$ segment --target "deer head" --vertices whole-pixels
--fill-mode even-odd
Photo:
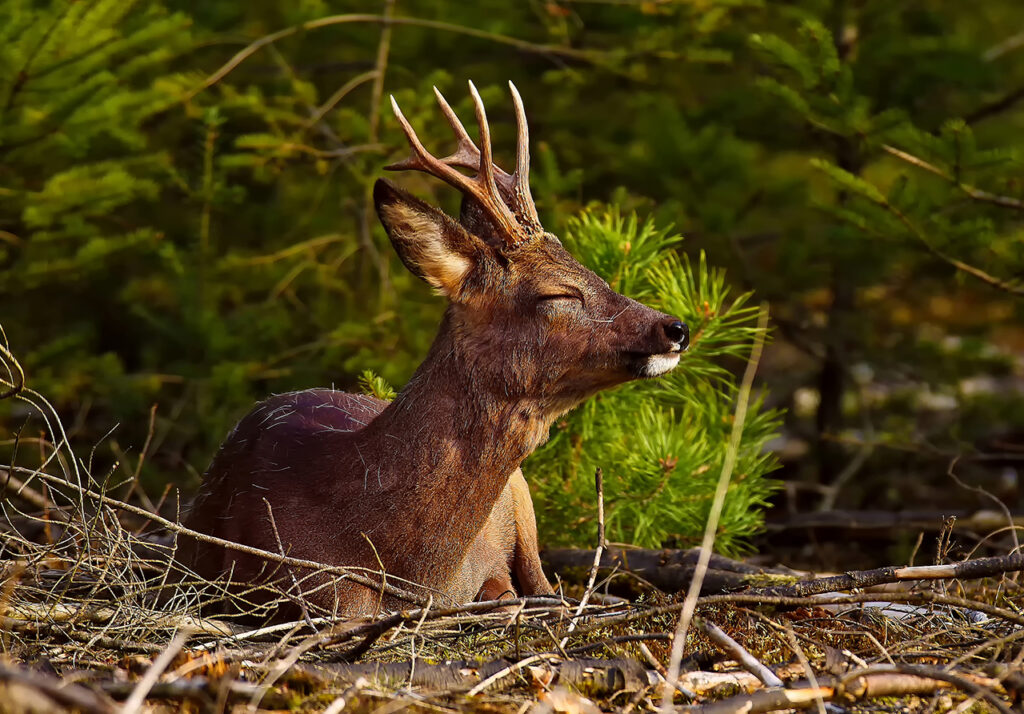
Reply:
[[[688,328],[677,318],[661,313],[613,291],[606,282],[571,256],[556,237],[542,228],[530,191],[528,129],[521,98],[510,82],[517,120],[517,153],[515,171],[509,174],[493,163],[490,133],[484,106],[474,85],[469,83],[478,123],[480,147],[475,144],[441,93],[435,89],[438,102],[459,143],[456,152],[440,160],[426,150],[392,97],[392,106],[412,148],[412,155],[388,170],[420,170],[444,181],[464,194],[459,222],[381,178],[374,187],[376,209],[390,239],[405,266],[450,300],[442,330],[450,333],[452,349],[471,373],[474,386],[498,396],[535,403],[540,419],[548,422],[596,392],[633,379],[657,377],[673,369],[688,344]],[[469,176],[458,169],[476,172]]]

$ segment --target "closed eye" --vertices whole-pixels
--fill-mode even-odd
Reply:
[[[578,302],[582,305],[584,301],[582,293],[573,288],[565,288],[559,291],[538,295],[538,302],[549,302],[563,300],[573,300]]]
[[[537,308],[540,313],[550,316],[559,315],[575,315],[583,312],[584,307],[584,303],[581,295],[570,293],[552,293],[550,294],[542,295],[538,297]]]

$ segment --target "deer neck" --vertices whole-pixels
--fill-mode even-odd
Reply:
[[[427,567],[422,584],[435,584],[453,575],[516,468],[545,439],[552,418],[538,401],[524,396],[510,396],[481,389],[473,367],[473,358],[457,349],[447,316],[429,353],[401,394],[360,433],[356,443],[369,471],[369,479],[402,505],[401,517],[388,526],[388,539],[407,547],[392,550],[408,560],[401,568],[416,571],[418,562]],[[414,545],[434,553],[409,550]]]

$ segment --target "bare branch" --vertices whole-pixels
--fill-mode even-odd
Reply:
[[[920,158],[889,145],[883,145],[881,149],[893,156],[942,178],[953,184],[971,198],[975,200],[1017,210],[1024,210],[1024,200],[995,194],[958,181],[941,169]]]

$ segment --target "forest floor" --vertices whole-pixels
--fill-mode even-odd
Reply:
[[[811,708],[820,711],[1014,711],[1024,690],[1024,597],[1017,579],[1024,560],[1021,553],[917,567],[891,567],[826,576],[756,566],[692,551],[650,551],[622,548],[550,551],[544,555],[561,580],[562,597],[523,599],[450,608],[423,606],[355,621],[308,617],[296,622],[254,628],[198,615],[198,589],[168,583],[166,562],[154,556],[153,521],[95,490],[49,474],[41,491],[7,472],[9,491],[52,501],[36,515],[16,514],[11,498],[3,529],[8,551],[21,554],[4,562],[0,712],[115,712],[400,711],[588,712],[609,711],[763,712]],[[684,592],[695,576],[704,583],[702,594]],[[52,503],[62,488],[70,503],[64,508]],[[174,594],[159,601],[152,594],[161,588]]]

